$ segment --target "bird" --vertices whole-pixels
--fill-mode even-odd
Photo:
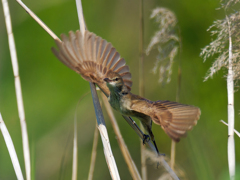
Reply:
[[[155,146],[158,153],[158,150],[152,130],[152,122],[158,125],[160,125],[167,135],[176,142],[179,142],[181,138],[186,136],[187,132],[193,128],[199,119],[201,112],[199,108],[194,106],[181,104],[177,102],[167,101],[152,101],[137,95],[131,93],[131,85],[132,87],[131,74],[129,68],[126,64],[125,59],[120,57],[120,55],[112,45],[112,44],[93,33],[86,30],[83,35],[78,29],[76,32],[70,31],[68,37],[64,34],[61,35],[61,40],[56,39],[55,42],[59,50],[53,47],[52,51],[59,60],[68,67],[81,75],[83,79],[96,84],[107,97],[109,102],[113,109],[119,111],[122,115],[135,117],[139,119],[148,133]],[[143,143],[148,140],[148,136],[145,136]]]
[[[201,112],[199,108],[194,106],[181,104],[177,102],[167,101],[152,101],[137,95],[131,93],[127,87],[124,84],[123,80],[119,74],[115,72],[109,72],[104,79],[110,92],[108,99],[109,102],[113,108],[118,111],[122,114],[128,116],[135,117],[139,119],[150,136],[151,140],[155,143],[154,136],[152,132],[152,122],[158,125],[160,125],[167,135],[176,142],[179,142],[181,137],[185,137],[188,131],[192,129],[197,123],[199,119]]]

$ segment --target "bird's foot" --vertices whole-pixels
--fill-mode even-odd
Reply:
[[[145,134],[143,136],[143,145],[147,142],[151,141],[150,140],[150,136]]]
[[[165,156],[165,154],[159,152],[159,151],[156,144],[155,140],[153,140],[154,145],[158,156]]]

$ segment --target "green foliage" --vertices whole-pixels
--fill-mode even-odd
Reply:
[[[62,157],[65,157],[61,178],[68,180],[71,174],[73,122],[75,109],[79,98],[89,90],[89,84],[77,74],[60,63],[51,52],[50,48],[55,45],[50,36],[39,27],[15,1],[11,1],[10,8],[13,21],[13,30],[16,42],[19,62],[22,87],[30,144],[35,165],[35,179],[60,179],[60,165]],[[227,172],[227,155],[226,151],[227,135],[227,127],[218,121],[222,119],[226,121],[227,115],[226,100],[226,83],[222,80],[222,76],[225,72],[220,71],[215,76],[214,81],[210,80],[204,83],[202,81],[205,73],[211,65],[211,61],[202,62],[199,56],[200,49],[210,42],[209,35],[206,30],[214,20],[225,18],[225,13],[215,10],[219,5],[219,1],[201,0],[194,1],[190,0],[181,1],[165,0],[161,1],[151,0],[144,3],[145,37],[145,42],[149,42],[154,31],[153,21],[149,19],[152,10],[158,6],[165,7],[175,12],[182,35],[182,54],[181,58],[182,76],[182,90],[180,95],[181,103],[191,104],[201,108],[202,114],[198,124],[181,142],[177,144],[176,162],[185,172],[186,179],[219,179],[223,176],[221,172]],[[114,46],[125,59],[131,70],[134,84],[132,92],[138,94],[138,70],[139,14],[138,1],[114,1],[110,0],[94,1],[83,1],[85,19],[89,30],[111,42]],[[14,142],[22,169],[24,169],[20,127],[18,118],[12,71],[2,10],[0,7],[0,110]],[[69,31],[79,29],[77,15],[74,1],[40,1],[26,0],[24,1],[58,36]],[[87,179],[95,121],[94,111],[90,94],[80,104],[78,110],[78,116],[79,169],[79,179]],[[154,100],[175,100],[176,93],[177,69],[173,64],[172,81],[163,88],[156,84],[159,78],[149,72],[153,66],[158,52],[153,51],[146,58],[144,70],[145,74],[145,97]],[[119,114],[115,112],[124,139],[139,169],[140,160],[139,138]],[[0,179],[16,180],[16,179],[5,144],[0,135]],[[121,154],[111,126],[106,118],[111,145],[116,159],[120,174],[122,179],[131,179],[130,175]],[[101,144],[99,143],[94,179],[110,179]],[[153,130],[159,150],[169,156],[171,139],[163,132],[159,126],[154,125]],[[240,163],[240,139],[236,137],[236,162]],[[159,172],[155,165],[148,165],[149,179]],[[236,117],[236,129],[240,129],[239,117]],[[235,104],[237,112],[240,106],[237,100]],[[239,92],[235,93],[236,99],[240,99]]]

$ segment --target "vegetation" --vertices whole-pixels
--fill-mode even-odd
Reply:
[[[10,1],[10,6],[19,64],[23,95],[31,154],[33,176],[37,179],[70,179],[72,171],[72,147],[74,116],[76,106],[79,98],[89,90],[88,82],[84,81],[80,76],[60,63],[51,52],[50,48],[55,45],[51,37],[38,26],[21,8],[16,2]],[[218,11],[214,10],[219,6],[219,1],[162,1],[152,1],[144,4],[145,42],[149,42],[156,29],[153,20],[149,19],[151,10],[159,6],[168,8],[175,12],[181,32],[182,48],[181,60],[182,76],[182,81],[180,97],[181,103],[191,104],[201,108],[202,114],[198,124],[188,136],[177,144],[176,157],[176,163],[183,179],[228,179],[227,134],[227,127],[218,121],[222,119],[227,122],[227,96],[226,83],[221,76],[228,74],[226,69],[216,74],[213,79],[203,82],[204,76],[211,65],[211,61],[202,62],[199,56],[200,49],[210,42],[209,33],[205,30],[217,19],[224,19],[227,13],[231,23],[231,12]],[[88,29],[92,31],[111,42],[126,60],[131,70],[134,84],[132,89],[133,93],[138,93],[138,61],[139,23],[138,19],[139,9],[136,5],[140,1],[116,1],[105,0],[93,2],[89,1],[83,2],[84,14]],[[0,111],[13,140],[22,170],[24,171],[24,159],[22,148],[21,128],[18,117],[14,85],[14,77],[12,71],[7,39],[2,10],[0,10],[0,52]],[[49,1],[43,0],[39,3],[27,0],[24,2],[58,35],[79,28],[75,2],[65,1]],[[95,117],[91,98],[89,94],[79,103],[77,115],[78,128],[78,179],[86,179],[88,175],[95,124]],[[173,64],[171,81],[162,88],[157,82],[159,77],[149,73],[153,66],[158,52],[153,50],[149,56],[145,57],[144,68],[145,97],[154,100],[158,99],[175,101],[177,80],[177,65]],[[140,157],[139,138],[136,134],[117,112],[115,113],[124,139],[136,165],[140,170]],[[121,154],[113,131],[107,118],[105,118],[113,152],[122,179],[131,179],[130,174]],[[16,179],[13,167],[2,137],[0,144],[0,179]],[[97,146],[96,168],[92,179],[111,179],[103,154],[102,145]],[[153,130],[159,150],[169,156],[171,141],[158,126],[153,125]],[[164,170],[160,168],[156,170],[156,163],[147,159],[148,179],[157,179]],[[240,150],[240,139],[235,137],[236,163],[236,173],[240,172]],[[238,113],[240,108],[239,102],[235,101],[235,129],[240,130],[240,125]],[[239,46],[234,46],[238,36],[233,36],[233,53]],[[235,99],[239,99],[239,90],[235,94]],[[236,4],[234,10],[238,10],[240,6]],[[105,109],[104,116],[108,117]],[[227,39],[230,34],[226,34]]]

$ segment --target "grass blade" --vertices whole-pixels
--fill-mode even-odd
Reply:
[[[13,166],[18,180],[22,180],[24,179],[23,176],[20,166],[15,149],[11,137],[3,120],[1,114],[0,115],[0,128],[2,133],[8,150],[10,155],[10,157],[12,161]]]
[[[31,171],[29,145],[27,129],[27,125],[26,125],[24,109],[23,102],[21,87],[19,72],[17,57],[16,49],[12,30],[10,13],[8,4],[7,0],[2,0],[3,7],[5,18],[7,32],[8,34],[9,46],[11,58],[13,70],[15,81],[15,86],[17,102],[18,110],[20,121],[22,136],[23,149],[25,165],[26,175],[26,179],[29,180],[31,179]]]
[[[94,134],[93,145],[92,149],[91,160],[89,171],[88,178],[88,180],[92,180],[93,179],[93,175],[95,164],[97,152],[98,136],[99,136],[98,132],[98,128],[97,123],[95,129]]]

